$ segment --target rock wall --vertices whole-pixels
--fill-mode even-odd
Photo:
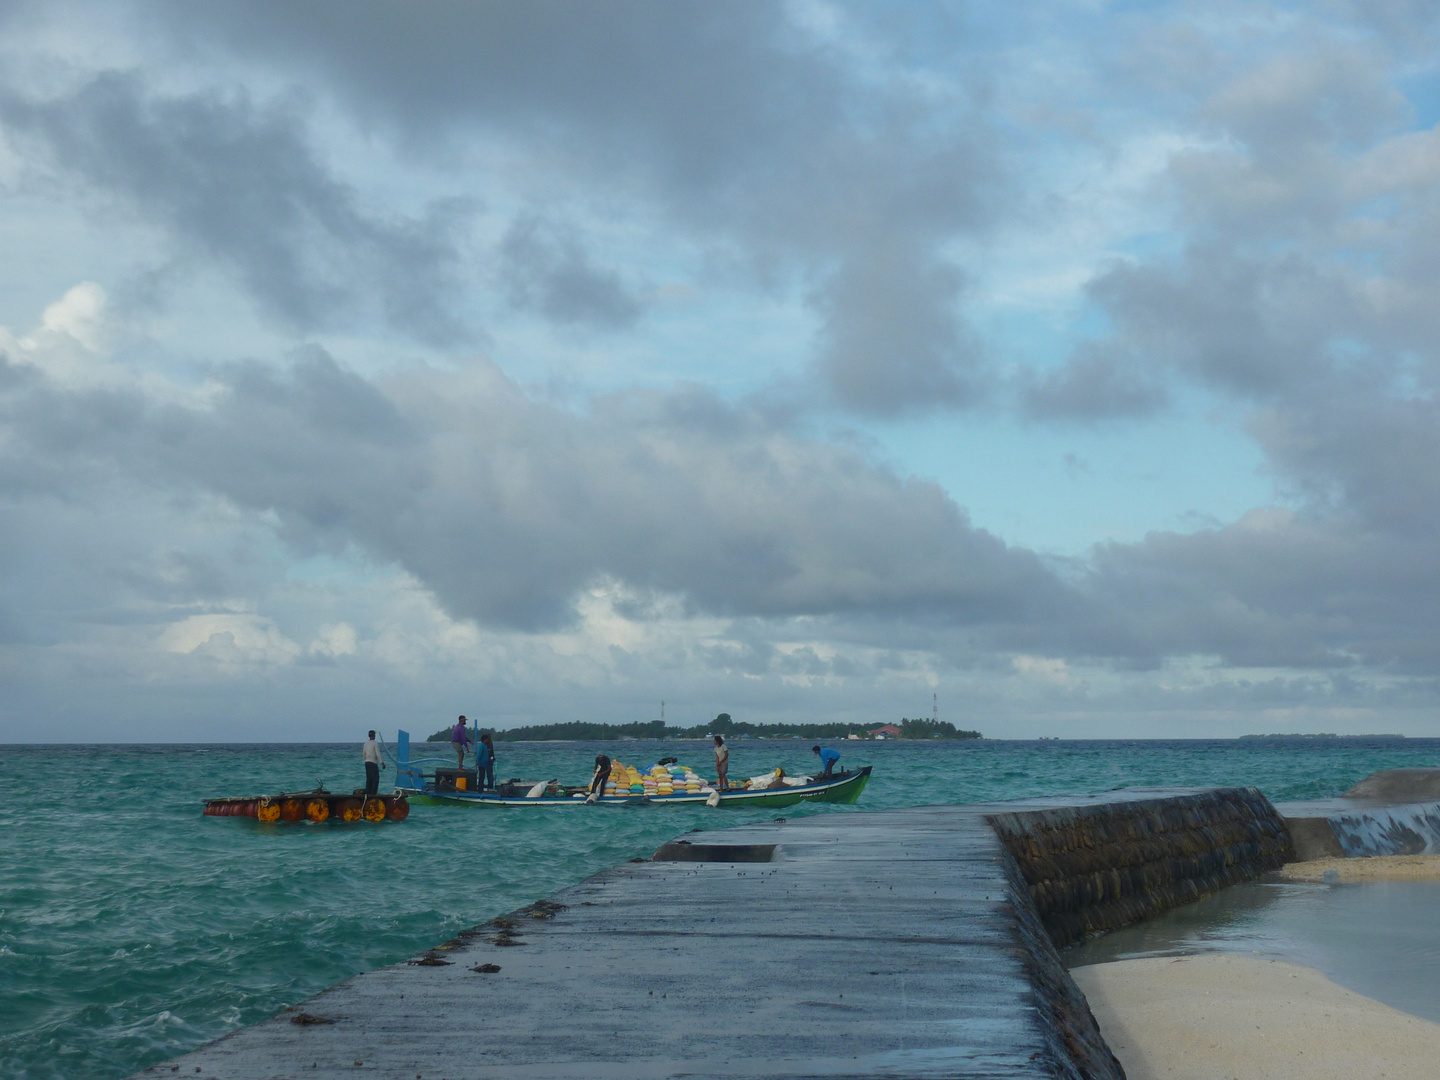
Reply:
[[[1018,867],[1039,918],[1054,944],[1062,948],[1093,934],[1107,931],[1203,897],[1282,865],[1294,857],[1290,836],[1280,815],[1257,788],[1232,788],[1150,799],[992,814],[987,818]]]
[[[1029,979],[1040,1026],[1045,1033],[1055,1060],[1054,1076],[1059,1080],[1126,1080],[1124,1069],[1106,1042],[1084,995],[1072,978],[1029,897],[1025,879],[1015,858],[1001,855],[1012,900],[1013,930],[1019,947],[1017,951]]]

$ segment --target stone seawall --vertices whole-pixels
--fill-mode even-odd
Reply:
[[[1092,934],[1114,929],[1254,878],[1294,858],[1290,836],[1280,815],[1257,788],[1230,788],[1156,798],[989,814],[988,819],[1016,863],[1039,917],[1055,945],[1063,948]]]
[[[1078,1076],[1079,1080],[1126,1080],[1124,1069],[1103,1037],[1090,1006],[1059,955],[1058,948],[1029,899],[1026,884],[1018,864],[1002,847],[998,859],[1005,875],[1011,900],[1012,930],[1019,945],[1018,956],[1029,980],[1039,1026],[1046,1032],[1057,1064],[1054,1077]]]

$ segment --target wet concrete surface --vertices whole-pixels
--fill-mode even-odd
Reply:
[[[140,1075],[263,1078],[377,1075],[425,1080],[502,1077],[608,1078],[881,1076],[994,1078],[1077,1077],[1072,1020],[1092,1024],[1082,997],[1056,1005],[1073,987],[1049,944],[1017,924],[1014,867],[979,807],[937,807],[813,817],[683,836],[695,845],[775,845],[771,862],[666,861],[623,864],[521,912],[478,928],[411,961],[357,976],[277,1016]]]

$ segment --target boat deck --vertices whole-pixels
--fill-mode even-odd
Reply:
[[[1076,1077],[1073,1031],[1083,1039],[1088,1010],[1067,1028],[1068,989],[1035,972],[1038,950],[1053,948],[1007,898],[1014,883],[1003,850],[981,807],[933,807],[805,818],[687,835],[661,851],[681,860],[624,863],[513,916],[482,927],[411,961],[358,976],[260,1024],[139,1075],[234,1078],[416,1076],[426,1080],[515,1077],[588,1078],[872,1076],[1003,1078]]]

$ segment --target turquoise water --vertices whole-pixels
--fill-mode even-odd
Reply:
[[[0,1076],[20,1078],[118,1078],[266,1017],[357,972],[397,961],[469,927],[629,858],[648,856],[661,842],[690,829],[775,817],[777,811],[644,806],[541,812],[415,807],[404,824],[262,826],[250,820],[202,817],[201,798],[325,786],[340,791],[364,782],[358,745],[0,747]],[[1282,744],[1251,742],[1113,742],[841,743],[845,764],[873,763],[875,775],[857,807],[789,808],[786,816],[1059,794],[1087,794],[1125,786],[1256,784],[1275,801],[1332,796],[1378,768],[1440,764],[1440,740],[1365,743],[1346,740]],[[587,779],[597,744],[499,744],[498,776]],[[732,778],[779,766],[797,772],[813,768],[808,743],[739,741],[732,745]],[[665,754],[707,772],[712,759],[704,742],[608,744],[624,762],[644,765]]]

